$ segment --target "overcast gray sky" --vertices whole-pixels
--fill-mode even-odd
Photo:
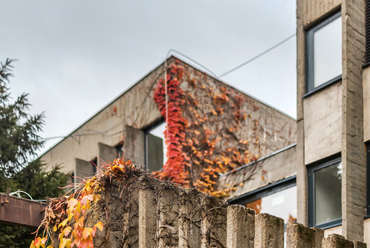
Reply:
[[[29,93],[32,113],[46,112],[46,123],[42,137],[62,136],[68,134],[164,60],[169,49],[176,49],[202,64],[219,75],[239,65],[295,33],[296,29],[296,0],[290,0],[154,0],[108,1],[88,0],[1,0],[0,14],[2,21],[2,36],[0,40],[0,60],[4,62],[6,58],[19,59],[14,65],[14,76],[10,85],[13,97],[25,92]],[[246,66],[222,78],[226,82],[292,116],[296,117],[296,38],[292,39]],[[60,140],[52,139],[46,143],[46,149]]]

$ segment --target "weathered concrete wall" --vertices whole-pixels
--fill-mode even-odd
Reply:
[[[284,248],[284,223],[283,219],[266,214],[255,215],[255,212],[240,205],[230,205],[211,196],[203,194],[193,189],[183,189],[167,182],[162,182],[148,176],[146,172],[126,167],[118,177],[111,174],[99,177],[105,189],[99,192],[101,199],[84,214],[86,227],[92,226],[99,221],[104,221],[103,231],[98,231],[93,241],[95,247],[130,247],[149,248],[156,247],[160,248],[169,247],[192,248],[238,248],[242,247],[251,248]],[[309,228],[297,223],[288,223],[286,230],[286,248],[304,248],[321,247],[341,248],[343,243],[352,247],[366,247],[366,245],[349,241],[338,235],[333,235],[323,238],[323,231],[316,228]],[[64,230],[62,228],[51,234],[53,247],[57,247],[59,243],[58,235]],[[53,202],[58,205],[61,202]],[[52,205],[49,209],[54,209]]]
[[[320,91],[308,97],[303,100],[304,106],[304,125],[305,157],[305,164],[308,164],[337,153],[341,151],[342,112],[341,108],[342,106],[342,89],[341,84],[335,84]]]
[[[100,142],[113,147],[120,143],[125,129],[125,125],[129,125],[141,129],[149,125],[157,120],[161,117],[156,105],[153,100],[152,95],[152,87],[159,75],[162,75],[163,69],[163,63],[142,79],[130,89],[104,108],[89,120],[44,154],[41,159],[51,166],[57,164],[63,164],[65,172],[74,171],[75,166],[74,159],[78,158],[89,161],[95,158],[99,153],[98,143]]]
[[[338,8],[342,2],[342,0],[301,0],[303,1],[297,0],[302,3],[299,7],[303,9],[299,10],[303,12],[303,23],[305,26],[310,24],[328,13]]]
[[[342,232],[346,238],[363,240],[363,219],[366,200],[365,185],[366,170],[365,165],[365,151],[363,141],[364,136],[363,109],[363,102],[366,107],[366,92],[364,100],[362,87],[368,84],[362,81],[362,65],[364,61],[365,40],[364,35],[364,19],[365,1],[359,0],[326,0],[322,1],[314,0],[297,0],[297,7],[297,118],[298,126],[297,131],[298,135],[297,154],[298,159],[297,170],[298,210],[298,221],[307,224],[308,216],[307,208],[308,204],[307,191],[307,175],[306,164],[317,161],[337,152],[341,152],[343,169],[342,186],[342,215],[343,219]],[[305,62],[305,31],[311,27],[335,12],[340,10],[342,18],[342,78],[341,85],[338,83],[304,98],[306,81]],[[321,97],[321,105],[317,103]],[[322,112],[322,106],[326,107]]]
[[[344,0],[342,5],[343,37],[343,58],[342,93],[343,97],[342,106],[342,165],[343,169],[342,184],[342,215],[343,235],[347,238],[362,241],[364,236],[363,223],[363,216],[365,216],[366,198],[366,164],[365,147],[363,141],[363,105],[362,72],[362,66],[364,62],[365,46],[365,1],[361,0]]]
[[[370,219],[366,219],[365,221],[364,219],[364,235],[363,242],[366,243],[370,248]],[[325,230],[325,237],[327,237],[331,234],[335,234],[342,235],[342,226],[335,226],[337,227],[330,228]]]
[[[364,241],[370,248],[370,219],[366,219],[365,221],[364,219]]]
[[[218,183],[218,190],[226,189],[233,185],[237,186],[237,190],[230,192],[229,200],[231,199],[267,185],[295,175],[296,173],[296,147],[297,146],[293,145],[288,148],[277,152],[268,157],[262,158],[255,162],[245,166],[233,172],[227,174],[220,177]],[[244,181],[250,174],[254,167],[256,173],[251,180]],[[242,186],[238,186],[240,183],[244,183]]]
[[[363,115],[364,141],[366,142],[370,140],[370,67],[366,67],[363,71],[363,98]]]
[[[339,226],[333,227],[325,230],[324,233],[325,237],[327,237],[332,234],[335,234],[342,235],[342,227],[341,225]]]
[[[148,127],[162,118],[156,104],[153,99],[153,92],[159,76],[163,76],[164,68],[163,63],[142,79],[130,89],[119,97],[43,155],[42,159],[49,165],[62,164],[65,172],[73,172],[75,168],[75,158],[89,161],[100,155],[98,143],[105,144],[113,149],[116,145],[123,143],[126,158],[134,160],[135,164],[140,165],[144,164],[144,142],[142,130]],[[251,155],[262,157],[293,143],[296,141],[296,125],[294,119],[245,94],[239,93],[243,100],[240,114],[248,116],[242,123],[242,127],[236,134],[237,139],[249,141],[248,148]],[[224,87],[231,91],[235,89],[180,61],[178,63],[185,68],[189,77],[203,84],[217,92]],[[190,87],[189,82],[185,81],[180,84],[182,88],[187,89],[195,95],[199,89]],[[227,118],[220,118],[216,123],[227,126],[229,121]],[[214,123],[202,123],[210,129],[214,128]],[[171,57],[167,64],[174,62],[175,58]],[[210,98],[206,101],[212,102],[212,96],[204,96]],[[222,146],[228,142],[223,141],[218,145]]]

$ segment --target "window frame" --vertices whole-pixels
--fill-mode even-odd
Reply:
[[[312,94],[332,84],[341,80],[342,78],[342,72],[340,75],[336,76],[328,81],[316,87],[314,85],[314,36],[315,32],[324,27],[341,16],[341,11],[338,11],[316,25],[312,27],[306,31],[305,44],[306,49],[305,50],[305,60],[306,64],[305,68],[306,80],[306,93],[304,97]]]
[[[291,176],[293,177],[286,178],[274,183],[272,183],[262,187],[255,190],[242,195],[234,199],[228,200],[229,205],[230,204],[237,204],[245,206],[245,204],[252,202],[261,198],[264,197],[271,195],[292,187],[297,186],[296,180],[296,176]]]
[[[342,224],[342,217],[322,224],[316,225],[315,222],[315,202],[314,177],[314,173],[319,170],[330,166],[339,163],[343,162],[342,161],[341,157],[337,155],[333,155],[335,156],[329,158],[324,161],[315,163],[311,165],[309,165],[307,170],[308,186],[308,223],[310,227],[315,227],[323,229],[327,229],[333,227],[338,226]],[[341,193],[342,191],[342,186],[341,188]]]

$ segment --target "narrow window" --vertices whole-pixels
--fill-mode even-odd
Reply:
[[[340,224],[342,215],[341,200],[342,167],[341,158],[337,158],[327,162],[310,167],[308,171],[309,189],[309,222],[310,226],[315,226],[321,228],[329,228]]]
[[[145,135],[146,151],[146,164],[147,168],[150,172],[155,171],[161,170],[163,166],[163,165],[166,161],[166,149],[164,135],[166,125],[164,121],[162,123],[148,130],[147,131]]]
[[[342,74],[342,24],[341,13],[337,13],[314,27],[307,31],[306,42],[306,59],[307,65],[306,69],[307,85],[307,93],[339,80]]]

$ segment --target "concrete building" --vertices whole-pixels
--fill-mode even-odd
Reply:
[[[195,103],[191,106],[182,105],[181,110],[187,119],[187,134],[193,131],[200,133],[196,136],[200,137],[206,132],[210,132],[209,136],[203,138],[210,141],[215,140],[213,146],[217,149],[224,151],[238,147],[238,152],[244,152],[238,162],[242,164],[267,155],[291,144],[296,142],[296,127],[295,120],[249,95],[242,93],[228,85],[185,63],[174,57],[171,57],[153,70],[120,96],[105,107],[61,141],[42,155],[41,159],[49,165],[62,164],[64,171],[72,174],[78,178],[90,176],[106,161],[113,161],[119,154],[130,160],[136,165],[143,166],[150,171],[160,170],[166,159],[163,155],[166,150],[164,143],[164,120],[166,116],[162,115],[156,102],[154,95],[160,80],[171,73],[164,70],[165,65],[175,65],[183,71],[184,77],[181,81],[179,90],[187,93],[186,97]],[[202,173],[203,163],[196,163],[191,159],[192,166],[196,179]],[[186,152],[189,157],[193,156],[193,151]],[[200,110],[192,116],[195,109]],[[222,138],[222,142],[218,141]]]
[[[258,212],[267,212],[281,217],[288,221],[297,218],[297,222],[324,229],[326,236],[331,233],[340,234],[351,240],[365,241],[370,246],[369,195],[369,180],[370,128],[370,71],[369,67],[370,55],[369,1],[357,0],[297,0],[297,143],[271,155],[256,161],[260,169],[254,180],[248,181],[231,194],[230,201],[254,208]],[[237,184],[243,182],[243,174],[252,169],[251,164],[242,167],[237,171],[220,176],[219,188],[232,181]]]
[[[230,192],[229,202],[255,209],[257,214],[265,212],[283,218],[285,222],[296,221],[310,227],[318,227],[325,230],[325,236],[335,232],[350,240],[364,241],[370,246],[370,206],[369,187],[370,170],[366,170],[370,163],[370,30],[369,26],[370,20],[369,1],[359,0],[297,0],[297,121],[293,120],[276,110],[243,93],[243,104],[240,108],[242,114],[252,115],[243,124],[237,135],[244,133],[248,142],[248,151],[257,156],[248,163],[219,176],[216,188],[221,191],[226,190],[232,185],[237,186],[235,190]],[[78,176],[87,176],[94,172],[89,161],[99,158],[112,160],[121,141],[120,137],[124,136],[123,147],[125,156],[139,165],[146,165],[148,169],[148,134],[153,126],[164,119],[150,95],[153,84],[164,70],[164,63],[151,72],[125,93],[110,104],[43,155],[42,159],[50,164],[63,163],[66,171],[72,172]],[[192,78],[201,79],[214,87],[216,93],[223,87],[234,90],[221,82],[180,61],[179,63],[188,70]],[[190,89],[190,80],[185,81],[181,87]],[[171,64],[176,58],[172,57],[166,63]]]

